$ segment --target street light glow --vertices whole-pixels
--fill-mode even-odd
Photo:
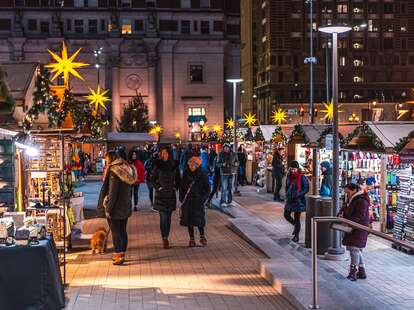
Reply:
[[[348,26],[338,26],[330,25],[332,26],[321,27],[320,26],[319,31],[324,33],[331,34],[335,33],[339,34],[348,32],[352,30],[352,28]]]
[[[243,79],[239,78],[229,78],[231,79],[226,79],[227,82],[235,84],[243,82]]]

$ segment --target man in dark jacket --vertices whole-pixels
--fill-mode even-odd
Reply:
[[[180,169],[182,173],[185,169],[186,169],[188,161],[193,155],[193,146],[190,142],[187,146],[187,147],[182,153],[180,157]]]
[[[274,197],[273,199],[276,201],[283,201],[280,195],[280,191],[282,187],[282,181],[285,171],[283,160],[283,156],[281,154],[281,149],[277,148],[274,153],[272,161],[272,175],[274,179],[275,184]]]
[[[135,183],[137,176],[135,168],[130,165],[115,152],[112,151],[107,153],[107,160],[109,164],[105,177],[103,188],[101,191],[101,197],[99,201],[103,203],[103,207],[112,235],[115,254],[112,262],[116,265],[120,265],[124,263],[128,243],[127,226],[128,218],[132,215],[131,204],[131,186]]]
[[[192,157],[188,163],[188,168],[184,171],[183,178],[181,182],[179,199],[182,204],[181,211],[180,225],[188,227],[188,230],[190,238],[189,246],[193,248],[196,244],[195,242],[194,227],[198,227],[200,235],[200,242],[203,246],[207,245],[207,240],[205,237],[205,211],[204,204],[209,194],[210,188],[207,176],[200,166],[202,165],[202,160],[198,157]]]
[[[172,213],[176,208],[176,192],[179,188],[180,180],[180,174],[177,162],[173,161],[170,155],[168,147],[164,147],[160,153],[160,159],[155,160],[150,179],[152,185],[155,191],[154,204],[154,209],[160,212],[160,226],[163,243],[163,247],[168,250],[169,246],[169,237]]]
[[[220,169],[221,181],[221,206],[226,207],[232,202],[232,195],[233,177],[237,172],[239,164],[237,154],[234,154],[231,150],[230,144],[226,143],[223,146],[223,150],[219,154],[217,158],[217,165]]]

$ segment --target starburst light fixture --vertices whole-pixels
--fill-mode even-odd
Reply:
[[[233,118],[229,118],[229,120],[228,118],[225,124],[228,129],[233,129],[234,127],[234,122]]]
[[[201,128],[201,131],[204,133],[208,133],[210,129],[209,128],[207,125],[203,125]]]
[[[213,130],[217,133],[221,132],[222,130],[221,126],[219,124],[215,124],[213,127]]]
[[[89,89],[90,93],[87,97],[86,95],[85,98],[90,101],[88,102],[92,105],[95,104],[95,109],[93,110],[97,111],[100,105],[103,109],[107,110],[105,103],[111,100],[108,96],[104,96],[108,93],[109,90],[105,90],[101,89],[99,83],[96,91],[90,88]]]
[[[257,121],[256,116],[255,114],[249,113],[245,113],[243,119],[245,124],[250,127],[254,125],[255,125],[256,121]]]
[[[273,112],[272,118],[272,122],[275,124],[281,125],[282,123],[287,121],[287,116],[286,111],[279,108],[279,109]]]
[[[332,121],[333,117],[334,111],[333,99],[332,99],[328,102],[330,103],[322,102],[322,103],[325,108],[324,110],[321,110],[321,112],[325,113],[323,119],[327,119],[328,121]],[[338,108],[338,112],[341,113],[344,111],[340,110],[339,109],[341,106],[342,108],[342,104],[338,106]]]

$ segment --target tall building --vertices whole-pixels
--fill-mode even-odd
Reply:
[[[317,60],[314,77],[316,107],[319,111],[324,108],[321,103],[331,97],[330,86],[326,81],[331,81],[331,43],[327,36],[317,31],[320,26],[335,24],[346,24],[352,27],[352,31],[339,37],[339,98],[343,111],[340,115],[340,121],[360,119],[365,120],[396,120],[402,110],[412,110],[408,101],[413,99],[414,70],[414,2],[405,0],[314,0],[313,5],[314,53]],[[309,65],[303,62],[310,54],[310,9],[308,1],[294,0],[279,1],[261,0],[249,2],[258,2],[259,12],[250,26],[259,42],[255,51],[251,57],[243,51],[242,68],[253,59],[257,68],[257,85],[254,89],[254,95],[243,99],[252,103],[256,102],[259,119],[263,123],[269,123],[272,111],[280,106],[286,110],[292,123],[309,120]],[[249,46],[249,41],[241,37],[245,48]],[[411,118],[412,111],[404,114],[403,119]],[[320,111],[316,118],[317,122],[322,121]],[[242,11],[242,25],[245,18]],[[301,106],[304,112],[301,117]]]
[[[88,87],[95,88],[98,83],[111,90],[112,103],[113,128],[116,132],[123,107],[136,92],[140,92],[149,108],[150,119],[161,124],[164,129],[164,135],[171,136],[180,131],[182,137],[197,139],[201,124],[223,124],[224,112],[227,103],[231,102],[230,86],[225,83],[226,78],[240,75],[240,7],[238,1],[226,0],[35,0],[0,0],[0,64],[25,63],[48,63],[52,60],[46,50],[59,51],[64,39],[71,53],[82,46],[78,59],[93,65],[80,71],[86,82],[76,79],[71,80],[72,90],[79,99],[88,94]],[[16,114],[21,114],[30,107],[30,93],[28,102],[16,107]],[[95,66],[98,60],[94,55],[96,48],[103,48],[99,60],[99,66]]]

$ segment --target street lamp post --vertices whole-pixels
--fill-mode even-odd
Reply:
[[[93,51],[95,56],[96,60],[95,68],[97,69],[97,84],[100,85],[100,55],[102,54],[103,48],[101,47],[99,47]]]
[[[333,120],[332,124],[333,128],[333,171],[332,206],[332,216],[336,216],[339,211],[339,141],[338,118],[338,43],[338,34],[349,32],[353,28],[345,26],[328,26],[319,28],[319,31],[325,33],[332,35],[332,46],[333,50],[332,61],[332,79],[333,111]],[[341,245],[341,239],[340,232],[333,230],[332,233],[332,244],[325,256],[326,259],[335,260],[342,259],[342,254],[344,254],[344,250]]]
[[[234,123],[233,130],[233,151],[236,156],[237,152],[237,127],[236,110],[237,90],[237,84],[242,83],[244,79],[238,78],[229,78],[231,79],[226,79],[227,82],[232,84],[233,86],[233,119]],[[236,172],[235,179],[235,189],[234,194],[236,195],[240,195],[240,193],[238,190],[238,182],[237,178],[238,174]]]

